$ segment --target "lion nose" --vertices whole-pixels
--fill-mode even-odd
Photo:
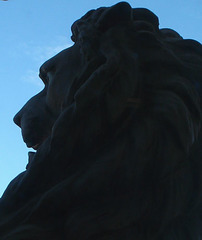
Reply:
[[[20,127],[21,127],[21,116],[19,112],[14,116],[13,120],[14,122],[14,123]]]

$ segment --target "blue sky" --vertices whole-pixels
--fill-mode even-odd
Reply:
[[[43,85],[41,81],[38,77],[38,69],[43,62],[63,49],[71,45],[70,34],[70,27],[73,22],[84,14],[89,10],[103,6],[110,6],[118,2],[114,0],[77,0],[72,1],[64,0],[14,0],[0,1],[0,40],[0,117],[0,196],[10,181],[18,174],[24,170],[27,162],[29,151],[22,140],[20,129],[12,121],[14,115],[30,97],[34,95],[42,89]],[[185,38],[192,38],[202,43],[202,0],[197,0],[133,0],[129,1],[132,7],[143,7],[148,8],[158,15],[161,28],[167,27],[175,29],[178,32]]]

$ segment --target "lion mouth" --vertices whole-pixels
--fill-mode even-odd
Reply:
[[[41,144],[37,144],[31,147],[32,148],[35,150],[39,150],[37,149],[39,148]]]
[[[32,148],[32,149],[37,151],[39,147],[40,147],[42,143],[38,143],[33,145],[34,144],[27,144],[26,142],[26,144],[28,148]]]
[[[31,148],[37,151],[44,142],[45,142],[49,135],[47,134],[48,135],[44,135],[41,139],[41,140],[36,141],[38,142],[32,143],[26,143],[27,147],[30,148]]]
[[[30,146],[26,146],[29,148],[31,148],[35,151],[29,151],[28,154],[28,163],[26,167],[27,170],[31,164],[34,160],[35,156],[37,152],[37,151],[43,142]]]
[[[44,137],[42,141],[39,142],[41,143],[33,144],[27,144],[26,142],[26,144],[28,148],[31,148],[35,151],[29,151],[28,154],[28,163],[26,167],[26,169],[28,169],[33,161],[34,161],[35,156],[37,152],[37,151],[43,143],[47,138],[48,137]]]

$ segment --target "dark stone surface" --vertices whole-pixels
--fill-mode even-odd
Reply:
[[[159,29],[157,17],[147,9],[133,9],[125,2],[108,8],[100,8],[89,12],[73,24],[72,28],[74,45],[60,53],[43,64],[40,69],[40,75],[45,84],[44,89],[37,95],[30,99],[14,118],[15,123],[21,127],[23,139],[28,147],[37,148],[36,153],[29,153],[29,159],[26,171],[17,176],[9,185],[0,200],[0,240],[149,240],[198,240],[202,238],[202,200],[202,134],[200,128],[201,123],[202,45],[194,40],[185,40],[177,33],[170,29]]]

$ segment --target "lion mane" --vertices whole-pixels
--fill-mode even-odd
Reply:
[[[49,137],[42,143],[26,170],[11,182],[0,201],[0,237],[4,240],[28,239],[33,240],[47,239],[118,240],[183,240],[200,239],[202,226],[202,173],[201,152],[202,134],[200,129],[201,121],[202,48],[200,43],[193,40],[185,40],[177,33],[170,29],[159,29],[158,18],[149,10],[142,8],[132,9],[128,3],[122,2],[111,7],[92,10],[72,25],[72,40],[79,45],[82,62],[82,69],[67,90],[62,102],[60,111],[55,118]]]

